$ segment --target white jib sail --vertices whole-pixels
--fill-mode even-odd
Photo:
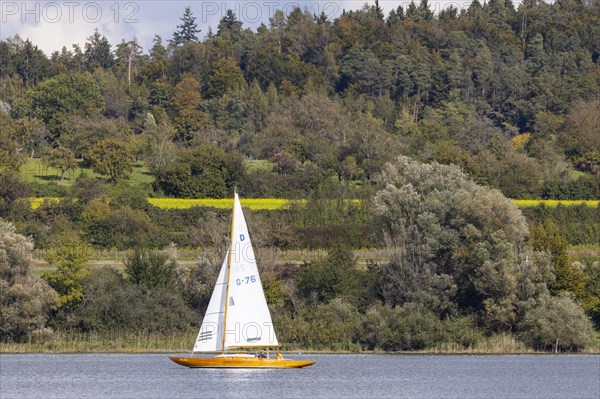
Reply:
[[[194,352],[216,352],[222,350],[222,334],[227,281],[227,256],[221,268],[208,306],[193,349]]]
[[[247,226],[237,193],[234,198],[234,204],[231,245],[230,251],[229,294],[226,316],[226,325],[225,348],[279,346],[273,327],[272,321],[263,290]]]

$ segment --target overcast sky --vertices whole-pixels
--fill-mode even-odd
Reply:
[[[283,9],[287,14],[297,5],[319,15],[322,10],[331,19],[340,15],[343,9],[350,10],[359,9],[367,2],[363,0],[337,1],[322,0],[318,1],[295,0],[193,1],[160,1],[156,0],[130,1],[101,0],[87,1],[68,0],[42,1],[0,0],[0,39],[4,40],[17,34],[26,40],[28,38],[48,55],[64,46],[71,50],[72,44],[76,43],[83,47],[86,40],[97,28],[101,34],[106,36],[113,47],[124,39],[128,41],[136,37],[146,53],[151,46],[155,33],[161,36],[165,45],[178,24],[186,6],[190,6],[200,30],[199,38],[203,39],[210,25],[215,33],[218,22],[228,9],[233,9],[243,26],[255,29],[263,21],[266,25],[276,9]],[[435,12],[452,4],[459,8],[467,7],[470,1],[447,0],[429,0],[430,6]],[[406,7],[411,1],[379,0],[386,13],[400,5]]]

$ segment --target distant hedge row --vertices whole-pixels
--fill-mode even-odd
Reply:
[[[543,205],[539,206],[522,207],[521,210],[530,223],[541,223],[547,220],[552,220],[557,226],[561,233],[571,245],[590,244],[600,244],[600,208],[597,204],[595,207],[581,204],[570,206],[563,205],[561,200],[561,204],[554,206],[547,206]]]

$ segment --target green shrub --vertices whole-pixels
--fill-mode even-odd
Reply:
[[[76,316],[78,320],[79,328],[83,331],[117,331],[161,333],[170,333],[174,331],[185,331],[189,326],[198,324],[198,317],[185,303],[179,291],[168,287],[160,287],[149,289],[142,285],[128,283],[120,272],[112,268],[106,267],[92,271],[92,275],[84,281],[84,287],[86,294],[84,301],[77,311]]]
[[[539,304],[526,314],[521,325],[521,338],[536,350],[575,351],[583,349],[593,338],[594,332],[592,324],[585,314],[582,308],[578,305],[567,295],[547,296],[542,298]]]

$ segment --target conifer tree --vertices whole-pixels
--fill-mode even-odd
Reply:
[[[98,29],[96,29],[93,35],[88,38],[85,44],[85,49],[84,56],[85,62],[89,71],[93,71],[99,67],[107,69],[113,66],[114,62],[114,57],[111,50],[111,46],[107,38],[99,33]]]
[[[173,34],[173,38],[170,42],[176,46],[190,42],[198,42],[197,32],[198,34],[202,30],[197,29],[197,25],[195,22],[196,18],[194,17],[192,12],[189,6],[186,7],[182,18],[179,19],[183,22],[177,26],[177,30]]]

